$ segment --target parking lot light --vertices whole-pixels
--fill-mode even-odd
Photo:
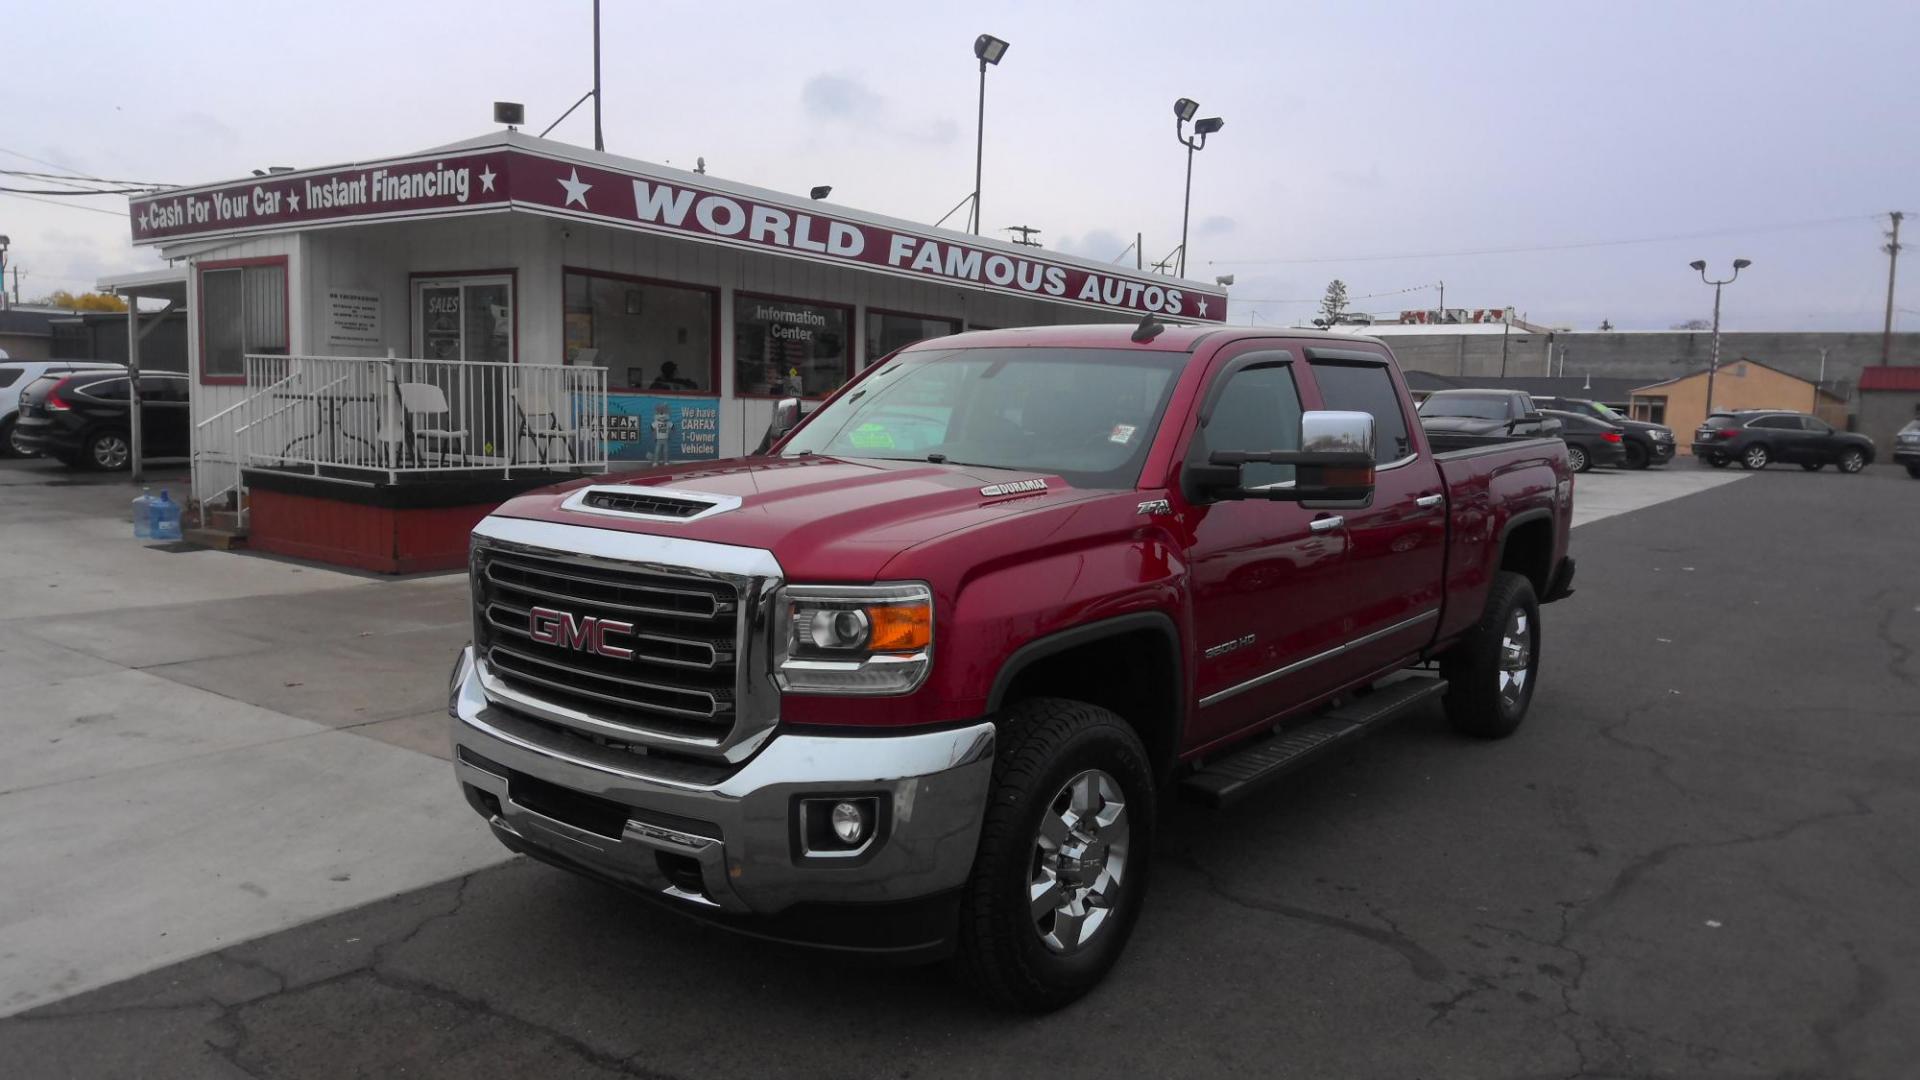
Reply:
[[[1688,265],[1699,273],[1703,281],[1714,287],[1714,302],[1712,326],[1712,337],[1706,397],[1706,416],[1712,416],[1714,409],[1714,389],[1720,350],[1720,331],[1721,291],[1723,286],[1736,280],[1740,271],[1752,265],[1751,259],[1737,258],[1733,261],[1733,273],[1728,279],[1711,280],[1706,276],[1707,264],[1705,260],[1695,260]]]

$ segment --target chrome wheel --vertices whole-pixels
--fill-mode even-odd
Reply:
[[[1516,609],[1510,614],[1501,640],[1498,665],[1498,688],[1502,709],[1511,713],[1520,708],[1524,700],[1533,656],[1531,624],[1526,610]]]
[[[1848,451],[1840,460],[1839,467],[1846,473],[1856,473],[1864,468],[1865,462],[1864,455],[1858,450]]]
[[[1587,455],[1581,447],[1569,445],[1568,450],[1569,465],[1573,472],[1582,472],[1586,470],[1587,464]]]
[[[113,434],[97,436],[92,442],[90,447],[92,460],[96,466],[104,470],[116,470],[126,466],[130,457],[130,447],[123,437]]]
[[[1036,932],[1051,951],[1071,955],[1096,939],[1116,909],[1127,870],[1130,828],[1119,783],[1105,771],[1094,769],[1077,774],[1056,795],[1042,815],[1035,842],[1029,888],[1030,912]]]
[[[1743,465],[1749,469],[1762,469],[1769,463],[1769,453],[1765,447],[1757,445],[1746,450],[1743,459]]]

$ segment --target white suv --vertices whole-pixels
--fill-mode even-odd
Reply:
[[[12,435],[18,415],[21,393],[27,385],[42,375],[52,373],[123,368],[120,363],[59,360],[35,361],[5,359],[4,353],[0,353],[0,457],[23,453],[13,446]]]

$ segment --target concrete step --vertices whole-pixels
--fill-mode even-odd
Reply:
[[[198,527],[184,529],[182,535],[183,540],[201,546],[221,550],[231,550],[246,547],[246,537],[244,532],[219,528]]]

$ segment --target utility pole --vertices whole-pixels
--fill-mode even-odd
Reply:
[[[26,271],[16,265],[11,267],[13,278],[13,305],[17,308],[21,303],[21,291],[20,282]],[[5,285],[4,280],[0,280],[0,292],[4,292]]]
[[[1438,319],[1435,321],[1444,323],[1445,319],[1445,306],[1444,302],[1445,286],[1444,280],[1438,281],[1438,292],[1439,290],[1437,313]]]
[[[1144,270],[1143,233],[1137,231],[1134,249],[1136,256],[1136,270]]]
[[[594,83],[593,90],[594,112],[594,148],[598,151],[604,151],[602,124],[601,46],[600,41],[600,0],[594,0],[593,9]]]
[[[1503,319],[1501,368],[1500,374],[1503,379],[1507,376],[1508,350],[1508,339],[1511,323],[1511,316]]]
[[[1882,248],[1889,254],[1889,269],[1881,361],[1882,366],[1891,364],[1891,337],[1894,311],[1895,279],[1898,255],[1900,251],[1899,232],[1904,215],[1899,211],[1894,211],[1890,213],[1891,222],[1890,241]]]

